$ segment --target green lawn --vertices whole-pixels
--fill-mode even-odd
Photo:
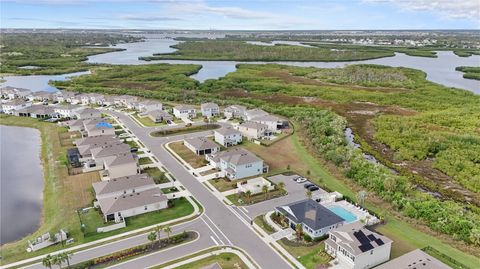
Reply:
[[[152,127],[165,126],[166,124],[165,122],[161,122],[157,123],[152,121],[149,117],[146,116],[142,117],[137,114],[139,113],[135,113],[131,115],[133,116],[133,117],[145,126],[148,127]]]
[[[235,189],[237,185],[237,182],[235,181],[231,181],[225,178],[218,178],[216,179],[212,179],[207,182],[211,183],[219,192],[222,192],[230,190]]]
[[[124,140],[124,143],[128,144],[131,148],[137,148],[140,146],[134,141],[130,141]]]
[[[269,225],[264,219],[264,216],[266,215],[258,215],[254,220],[255,223],[260,226],[263,230],[269,234],[273,234],[275,232],[274,228]]]
[[[104,219],[99,210],[93,209],[88,209],[90,210],[86,213],[79,212],[78,214],[80,218],[81,224],[82,222],[85,226],[85,233],[87,236],[92,234],[96,234],[97,230],[97,228],[109,225],[104,223]]]
[[[143,157],[138,160],[140,166],[141,165],[152,164],[153,162],[151,158],[149,157]]]
[[[178,142],[174,142],[169,144],[169,148],[177,154],[182,159],[186,162],[190,164],[193,168],[199,168],[204,166],[208,163],[203,155],[197,155],[188,148],[183,144],[183,140]]]
[[[221,253],[221,254],[209,257],[190,263],[177,267],[175,269],[198,269],[217,263],[221,266],[222,269],[249,269],[238,256],[232,253]],[[217,249],[218,248],[206,250],[192,255],[158,266],[152,268],[158,269],[163,268],[169,265],[171,265],[184,260],[191,258],[213,251]]]
[[[181,127],[172,129],[153,132],[152,131],[151,136],[156,137],[161,137],[175,135],[179,135],[197,132],[210,130],[219,129],[221,126],[217,124],[209,124],[207,125],[194,126],[186,127]]]
[[[331,259],[329,255],[324,252],[324,242],[320,242],[316,243],[312,246],[294,246],[290,244],[286,244],[282,239],[277,242],[283,247],[294,257],[303,265],[308,269],[313,269],[317,266],[321,264],[327,264]]]
[[[228,199],[234,204],[238,206],[245,205],[249,205],[265,201],[271,199],[273,199],[282,196],[286,194],[286,191],[277,189],[268,192],[266,196],[263,192],[261,193],[255,194],[248,198],[243,194],[242,193],[229,195],[225,197]]]
[[[178,192],[178,189],[176,187],[172,187],[170,188],[165,188],[161,189],[162,193],[164,193],[165,194]]]
[[[163,172],[157,167],[153,167],[151,168],[147,168],[143,169],[143,172],[147,173],[150,177],[152,177],[156,184],[160,184],[169,182],[169,181],[166,177],[164,172]]]

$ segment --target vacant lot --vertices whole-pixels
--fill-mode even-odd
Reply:
[[[170,144],[169,145],[170,149],[174,151],[176,153],[186,162],[190,164],[193,168],[197,168],[205,166],[207,163],[204,156],[197,155],[194,153],[183,144],[183,140],[178,142],[174,142]]]
[[[324,242],[313,243],[313,244],[308,246],[304,245],[296,244],[296,242],[290,242],[285,239],[278,241],[280,245],[281,245],[293,256],[308,269],[315,269],[319,265],[323,264],[327,264],[331,259],[329,255],[324,252]]]

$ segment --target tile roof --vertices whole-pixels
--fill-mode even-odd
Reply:
[[[117,197],[109,197],[98,199],[98,202],[100,206],[102,211],[105,215],[114,213],[143,206],[166,201],[168,200],[166,196],[160,192],[159,188],[154,188],[143,191],[134,193],[133,194],[121,195]]]

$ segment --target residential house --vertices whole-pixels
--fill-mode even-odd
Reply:
[[[33,92],[30,96],[29,94],[28,98],[33,101],[45,102],[49,101],[53,101],[54,97],[54,95],[52,92],[44,91],[35,91],[37,92]]]
[[[38,118],[43,119],[55,117],[57,115],[52,107],[40,104],[41,105],[34,105],[18,110],[14,112],[14,115],[24,117]]]
[[[121,222],[125,218],[163,209],[168,207],[168,200],[166,196],[162,194],[159,188],[152,188],[150,189],[129,194],[124,194],[113,197],[100,198],[97,202],[104,216],[105,221],[110,221]]]
[[[271,136],[272,132],[269,130],[267,125],[265,124],[260,123],[256,122],[249,121],[242,123],[237,127],[238,129],[242,134],[244,136],[251,140],[256,139],[262,139]]]
[[[211,103],[205,103],[201,104],[201,110],[202,116],[210,118],[210,117],[214,117],[219,115],[220,114],[220,110],[218,105],[215,103]]]
[[[125,153],[117,155],[104,158],[104,170],[106,171],[101,172],[102,180],[134,175],[139,173],[139,170],[137,162],[132,153],[128,152],[130,153]]]
[[[239,131],[231,127],[225,127],[227,128],[222,128],[214,131],[214,140],[218,143],[225,147],[234,146],[242,142],[242,133]]]
[[[81,109],[81,107],[77,105],[68,104],[66,105],[58,105],[54,107],[53,108],[55,113],[57,113],[60,118],[74,118],[75,116],[75,112]]]
[[[392,240],[382,235],[380,235],[363,227],[362,223],[354,223],[345,225],[329,232],[329,237],[325,242],[325,251],[334,258],[334,263],[338,264],[338,267],[352,269],[366,269],[374,267],[389,260],[392,243]],[[397,269],[399,267],[389,267]]]
[[[105,136],[101,135],[103,136],[91,136],[75,140],[74,143],[77,147],[82,146],[93,144],[102,143],[113,141],[120,141],[119,139],[114,136]]]
[[[155,183],[151,177],[147,174],[136,174],[138,175],[126,176],[103,181],[92,183],[95,194],[97,200],[102,198],[113,197],[117,197],[123,195],[128,195],[154,188],[156,187]]]
[[[146,112],[158,110],[162,111],[163,107],[162,103],[152,100],[145,100],[138,103],[138,110],[142,112]]]
[[[31,102],[22,100],[20,99],[15,99],[1,104],[1,112],[2,112],[6,114],[14,114],[15,111],[31,106],[32,104]]]
[[[178,105],[180,106],[175,106],[173,109],[173,113],[176,118],[195,118],[196,116],[196,110],[192,106],[186,105]]]
[[[268,191],[271,191],[275,189],[275,186],[269,181],[262,177],[256,177],[243,182],[237,182],[237,187],[239,192],[244,192],[242,193],[251,192],[249,193],[253,195],[255,194],[262,193],[263,191],[263,187],[266,186]]]
[[[420,249],[416,249],[401,256],[375,267],[375,269],[448,269],[452,268],[442,262],[421,250]]]
[[[16,93],[17,93],[16,88],[9,86],[4,87],[0,88],[0,94],[2,99],[13,99],[17,98]]]
[[[115,134],[115,129],[111,124],[100,118],[86,120],[84,120],[84,128],[85,132],[83,133],[89,136],[96,136],[101,135],[114,136]]]
[[[122,95],[120,96],[115,96],[115,102],[114,100],[115,105],[126,107],[132,107],[132,104],[136,102],[138,102],[138,97],[134,96],[126,95]]]
[[[84,130],[84,120],[81,119],[77,120],[71,120],[64,122],[58,123],[68,127],[70,132],[78,131],[83,132]]]
[[[220,151],[220,146],[214,142],[207,138],[203,137],[194,137],[196,138],[192,138],[184,139],[184,145],[197,155],[201,155],[212,154],[216,153]]]
[[[113,138],[106,136],[101,136],[99,137],[104,137],[111,138],[108,140],[104,140],[106,141],[96,143],[92,143],[84,145],[77,146],[79,155],[80,155],[81,160],[80,161],[84,162],[89,160],[92,159],[92,149],[105,148],[111,146],[115,147],[118,145],[127,145],[120,140],[115,138]]]
[[[267,115],[263,116],[259,116],[252,119],[250,121],[266,125],[268,130],[274,133],[278,133],[282,129],[288,126],[288,121],[272,115]]]
[[[56,101],[60,103],[64,103],[64,102],[68,103],[72,103],[72,98],[75,97],[76,93],[67,91],[59,91],[55,93],[54,94],[54,101]]]
[[[82,159],[85,163],[85,171],[94,170],[99,170],[104,168],[103,164],[104,164],[105,159],[113,156],[130,153],[131,151],[130,146],[126,144],[122,143],[114,143],[116,142],[108,143],[103,142],[107,145],[105,145],[102,143],[96,147],[88,147],[90,145],[78,146],[79,150],[81,149],[84,155],[82,155]]]
[[[245,106],[235,105],[231,105],[233,106],[228,106],[228,107],[224,109],[224,116],[227,118],[243,118],[244,114],[245,114],[246,108]]]
[[[211,165],[218,169],[220,169],[224,176],[231,180],[234,180],[242,178],[249,177],[257,175],[268,172],[268,166],[264,162],[264,161],[252,153],[242,148],[236,148],[225,151],[217,152],[218,153],[206,155],[206,159],[210,162]]]
[[[101,117],[101,113],[99,110],[92,108],[84,108],[82,109],[81,109],[74,111],[73,115],[78,119],[90,119],[99,118]]]
[[[280,213],[288,220],[288,224],[292,229],[297,230],[297,224],[302,225],[303,232],[314,239],[319,238],[327,234],[328,232],[340,227],[344,224],[344,220],[322,205],[311,199],[308,199],[299,201],[282,206],[276,207],[275,211]]]
[[[163,110],[151,110],[146,113],[147,117],[151,119],[153,122],[157,123],[164,122],[168,122],[166,123],[173,121],[173,116],[172,116],[167,112]]]
[[[261,109],[253,109],[249,110],[246,110],[243,116],[243,118],[245,121],[249,121],[255,118],[269,115],[269,113]]]

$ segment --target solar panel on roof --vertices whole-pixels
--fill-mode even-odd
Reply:
[[[367,244],[361,244],[363,245],[359,246],[359,249],[363,252],[365,252],[374,248],[370,243],[365,243]]]
[[[378,238],[374,241],[380,246],[384,244],[383,240],[382,240],[379,238]]]
[[[371,234],[367,236],[370,241],[373,241],[377,238],[372,234]]]

